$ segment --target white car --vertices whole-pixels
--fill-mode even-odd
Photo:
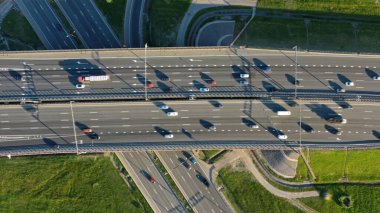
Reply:
[[[240,74],[240,78],[249,78],[249,74]]]
[[[168,105],[161,105],[160,108],[161,109],[165,110],[170,108],[169,107]]]
[[[373,76],[372,79],[375,80],[379,80],[380,82],[380,76]]]
[[[172,111],[174,112],[167,112],[166,115],[170,117],[178,116],[178,112]]]
[[[216,130],[216,128],[213,124],[212,126],[209,126],[208,129],[211,130]]]
[[[209,88],[207,87],[203,87],[199,88],[199,91],[202,92],[208,92],[209,90]]]
[[[76,88],[80,89],[85,88],[85,84],[76,84]]]
[[[248,85],[249,83],[249,82],[245,80],[241,80],[240,82],[239,80],[239,84],[244,85]]]
[[[174,135],[169,133],[170,134],[165,134],[164,137],[170,139],[174,137]]]
[[[342,93],[346,92],[346,90],[342,88],[338,88],[337,91],[337,93]]]
[[[286,140],[288,138],[287,135],[281,134],[279,136],[278,134],[278,139],[282,140]]]
[[[255,124],[250,124],[249,127],[254,129],[258,129],[259,127],[259,125]]]
[[[349,86],[354,86],[354,82],[350,81],[344,83],[346,84],[344,85]]]

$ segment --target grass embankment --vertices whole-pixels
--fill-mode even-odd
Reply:
[[[362,212],[371,213],[380,212],[380,205],[378,205],[380,202],[380,186],[370,186],[348,185],[341,185],[335,185],[320,187],[317,188],[321,191],[326,191],[332,195],[332,200],[326,200],[320,197],[306,198],[300,199],[301,201],[310,207],[320,212],[326,213],[349,212]],[[338,200],[341,195],[349,195],[353,202],[353,207],[349,209],[344,208],[340,205]]]
[[[110,1],[104,0],[95,0],[95,3],[106,18],[108,22],[112,28],[114,30],[120,41],[123,41],[124,23],[124,17],[127,0],[114,0]]]
[[[213,156],[221,151],[222,150],[202,150],[202,151],[204,155],[204,160],[208,160]]]
[[[108,157],[97,155],[95,156],[55,156],[27,157],[13,158],[10,160],[4,158],[0,159],[0,181],[1,185],[0,190],[0,212],[110,212],[123,212],[127,209],[130,212],[152,212],[152,211],[142,195],[138,190],[131,190],[125,183],[113,165]],[[132,188],[137,189],[134,185]]]
[[[21,12],[15,10],[11,10],[7,16],[5,17],[1,26],[2,31],[4,32],[6,36],[16,39],[22,42],[30,45],[35,49],[45,49],[42,43],[39,39],[37,35],[34,31],[32,27],[27,20],[21,13]],[[16,47],[21,48],[20,44]],[[25,47],[25,49],[29,50],[29,48]],[[17,49],[15,50],[19,50],[21,49]]]
[[[346,173],[345,170],[345,161],[346,151],[316,151],[312,150],[310,155],[311,157],[311,162],[310,164],[317,178],[317,182],[337,182],[345,175],[349,181],[380,181],[380,150],[368,150],[364,151],[356,150],[348,150],[347,154],[346,167]],[[303,161],[299,159],[298,164],[296,178],[301,181],[306,179],[304,178],[308,176],[307,169]]]
[[[271,48],[278,48],[291,49],[295,44],[302,50],[333,51],[364,52],[380,52],[380,42],[378,38],[380,34],[380,2],[365,0],[322,1],[313,0],[309,1],[297,0],[292,1],[272,0],[263,0],[258,3],[257,11],[267,13],[267,15],[275,14],[280,16],[286,13],[291,14],[280,17],[262,17],[259,15],[255,17],[246,31],[238,40],[235,45],[247,45],[252,47]],[[331,20],[330,16],[338,20]]]
[[[294,207],[286,201],[273,195],[265,189],[254,179],[253,175],[241,168],[241,166],[237,171],[231,167],[227,167],[220,170],[220,177],[218,177],[217,181],[219,185],[223,184],[224,188],[223,192],[226,196],[237,213],[238,212],[296,212],[302,212],[295,207]]]
[[[149,22],[150,27],[147,29],[150,29],[149,39],[149,46],[159,47],[176,46],[176,42],[179,26],[187,10],[191,3],[191,0],[151,0],[149,8]]]

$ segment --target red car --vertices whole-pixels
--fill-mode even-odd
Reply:
[[[209,84],[210,83],[213,87],[214,86],[216,85],[216,81],[214,80],[210,80]]]
[[[149,180],[151,183],[155,183],[155,181],[153,177],[151,176],[150,175]]]
[[[154,85],[152,84],[154,83],[148,82],[147,81],[146,87],[149,88],[153,88]]]

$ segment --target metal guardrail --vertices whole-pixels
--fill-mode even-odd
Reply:
[[[201,149],[205,150],[210,149],[249,149],[254,150],[258,149],[263,150],[293,150],[299,148],[299,144],[295,142],[291,142],[285,143],[277,141],[210,141],[200,142],[189,141],[185,142],[145,142],[123,143],[97,144],[92,145],[90,144],[79,144],[79,154],[123,151],[141,151],[156,150],[160,151],[171,150],[188,150]],[[67,144],[62,145],[51,146],[45,145],[25,146],[15,147],[5,147],[0,149],[0,156],[17,156],[30,155],[53,154],[75,154],[77,153],[75,145]],[[315,149],[376,149],[380,148],[380,141],[363,141],[361,142],[338,142],[334,143],[322,142],[314,143],[316,142],[304,142],[302,147],[309,147]]]

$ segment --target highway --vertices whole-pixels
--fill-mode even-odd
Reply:
[[[69,35],[61,21],[56,15],[49,4],[48,0],[35,0],[31,1],[17,0],[15,2],[20,9],[23,14],[27,19],[42,42],[47,49],[76,49],[77,47],[75,43]]]
[[[210,185],[208,187],[198,179],[197,180],[196,173],[206,178],[207,177],[203,172],[201,168],[198,164],[194,164],[188,160],[188,156],[185,156],[184,153],[188,155],[192,152],[168,151],[163,151],[161,152],[156,152],[162,162],[176,184],[178,186],[192,208],[196,212],[211,212],[215,213],[220,212],[231,212],[224,201],[214,185],[208,180]],[[185,168],[184,164],[185,164],[190,168]],[[185,161],[186,163],[181,162],[180,160]]]
[[[280,54],[263,54],[257,53],[241,58],[233,54],[226,56],[214,56],[192,57],[175,56],[171,57],[157,56],[148,58],[147,81],[153,83],[153,87],[148,92],[163,93],[178,92],[195,93],[202,87],[210,87],[210,92],[227,91],[257,91],[270,92],[274,90],[289,92],[293,92],[295,87],[295,69],[292,55]],[[34,60],[27,60],[3,59],[0,81],[0,89],[3,93],[3,96],[20,95],[24,93],[28,83],[16,80],[16,76],[23,76],[29,69],[33,76],[33,83],[36,91],[48,95],[64,93],[88,94],[118,94],[121,89],[123,94],[132,94],[143,91],[144,85],[144,64],[142,59],[134,57],[129,58],[121,57],[100,60],[92,59]],[[380,95],[380,81],[371,80],[373,76],[380,75],[379,69],[380,65],[376,57],[365,57],[357,58],[349,56],[307,55],[301,54],[298,58],[299,65],[297,75],[298,83],[297,88],[298,92],[323,92],[334,93],[338,96],[348,94],[365,94]],[[111,81],[87,83],[85,89],[75,89],[76,79],[79,75],[98,75],[105,74],[110,75]],[[242,73],[250,74],[249,78],[244,80],[249,84],[244,86],[241,82],[245,79],[239,78]],[[262,70],[262,66],[270,66],[273,70],[267,73]],[[346,93],[335,93],[338,88],[346,88]],[[344,86],[347,81],[353,81],[355,86]],[[211,85],[212,81],[216,81],[216,85]],[[24,60],[29,66],[23,65]]]
[[[221,100],[222,108],[216,108],[214,104],[207,101],[182,101],[164,102],[170,107],[166,111],[159,108],[163,103],[159,102],[101,103],[73,103],[73,109],[78,143],[85,145],[116,143],[141,143],[146,144],[160,142],[186,142],[191,141],[200,143],[204,141],[236,141],[265,142],[278,141],[277,136],[281,133],[288,135],[286,142],[299,141],[299,107],[289,107],[290,102],[276,101],[236,100]],[[37,145],[46,144],[52,146],[69,144],[73,145],[75,141],[70,106],[69,104],[37,105],[5,105],[0,108],[0,122],[1,147],[14,146]],[[302,129],[302,140],[306,142],[328,142],[337,143],[359,141],[374,141],[379,140],[379,120],[380,106],[375,103],[350,103],[353,109],[342,109],[340,105],[344,103],[326,102],[306,102],[301,104],[302,122],[312,127],[316,133],[309,133]],[[347,124],[330,124],[324,118],[339,114],[347,120]],[[84,134],[82,130],[90,127],[100,136],[100,140],[95,140]],[[276,111],[285,109],[291,112],[291,116],[277,116]],[[170,117],[165,114],[169,111],[178,111],[178,116]],[[252,122],[260,126],[256,130],[249,127]],[[163,136],[171,133],[175,138],[169,139]],[[341,131],[341,136],[333,133],[337,130]],[[211,130],[211,126],[215,126],[215,130]]]
[[[143,45],[143,36],[142,32],[143,22],[143,11],[145,3],[145,0],[131,0],[127,2],[124,30],[124,39],[127,45],[127,47],[131,48],[142,47]]]
[[[56,1],[66,18],[70,24],[75,30],[79,38],[87,49],[106,48],[120,48],[121,46],[119,41],[117,37],[95,4],[92,0],[81,1],[71,0],[67,0],[63,1]]]
[[[133,179],[136,184],[150,205],[154,212],[187,212],[184,206],[180,202],[167,182],[158,170],[152,160],[146,152],[118,152],[117,155],[129,174]]]

